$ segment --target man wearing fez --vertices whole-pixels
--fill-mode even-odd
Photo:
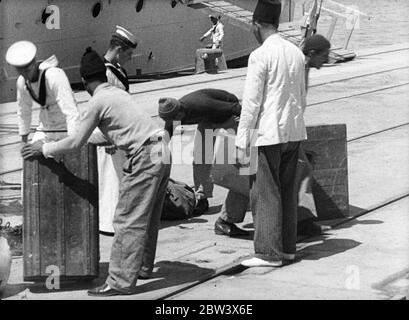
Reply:
[[[243,96],[242,109],[236,141],[239,162],[246,164],[246,150],[250,145],[258,147],[258,169],[255,175],[251,177],[251,189],[250,196],[255,228],[254,240],[255,256],[242,262],[243,266],[252,267],[266,266],[271,267],[280,267],[284,260],[291,260],[295,259],[297,232],[297,194],[296,173],[300,141],[305,140],[307,136],[303,115],[306,105],[305,72],[304,68],[305,58],[300,49],[280,36],[277,32],[281,10],[281,4],[278,0],[257,2],[253,17],[252,32],[261,46],[252,52],[249,58],[248,67]]]
[[[194,140],[193,161],[193,176],[199,211],[206,211],[208,207],[208,198],[213,197],[213,183],[210,177],[213,161],[213,145],[214,141],[213,136],[206,139],[206,134],[213,134],[216,129],[224,129],[236,131],[237,127],[237,120],[240,115],[241,110],[241,106],[237,97],[227,91],[216,89],[202,89],[190,93],[179,99],[169,98],[160,98],[158,114],[165,122],[165,129],[172,138],[174,125],[180,125],[198,124]],[[243,221],[246,213],[248,202],[248,198],[240,194],[230,190],[223,205],[221,215],[215,223],[215,233],[219,235],[224,235],[232,237],[241,237],[250,235],[248,231],[238,228],[235,224]],[[211,151],[211,155],[205,153]]]
[[[320,69],[324,63],[328,62],[329,51],[331,46],[329,41],[323,36],[318,34],[315,34],[305,39],[302,50],[305,56],[305,82],[306,90],[308,90],[309,79],[308,79],[310,68]],[[303,148],[301,146],[299,153],[299,162],[297,174],[301,175],[301,181],[299,197],[305,197],[298,200],[306,201],[305,206],[307,209],[313,200],[307,198],[312,196],[311,192],[312,186],[312,173],[313,169]],[[331,227],[326,225],[321,225],[315,222],[316,218],[316,210],[303,210],[298,212],[297,218],[298,222],[297,228],[298,234],[310,235],[310,236],[323,234],[322,233],[331,229]]]
[[[108,278],[102,286],[88,291],[89,295],[100,297],[131,294],[135,292],[135,287],[138,277],[147,277],[153,270],[160,218],[170,172],[170,157],[167,144],[163,138],[163,131],[137,104],[128,93],[107,83],[106,68],[102,59],[96,52],[88,48],[81,61],[80,73],[86,89],[92,96],[82,117],[77,133],[57,142],[45,143],[39,141],[22,149],[24,158],[41,155],[48,157],[78,149],[89,140],[90,143],[101,144],[109,143],[126,152],[128,161],[124,162],[118,202],[113,222],[115,233],[112,244]],[[100,133],[92,134],[96,127],[100,128]]]
[[[112,223],[118,200],[119,190],[119,183],[122,173],[122,166],[126,159],[125,153],[112,146],[105,147],[99,146],[97,149],[99,193],[99,228],[101,233],[111,235],[114,233]],[[131,60],[133,52],[137,45],[137,40],[134,34],[120,26],[116,26],[115,32],[111,38],[109,47],[104,57],[108,82],[112,85],[129,92],[129,84],[127,74],[125,70],[122,66]]]
[[[319,69],[321,68],[323,64],[328,62],[331,45],[328,39],[318,33],[306,38],[302,50],[306,58],[306,62],[305,67],[306,71],[305,75],[306,79],[306,87],[308,90],[308,79],[310,68],[314,68]]]
[[[58,67],[58,61],[55,55],[41,62],[37,61],[36,56],[37,48],[32,42],[26,41],[19,41],[10,46],[6,54],[6,60],[8,64],[14,67],[19,75],[17,82],[18,128],[22,141],[22,145],[27,144],[32,120],[32,114],[33,102],[40,104],[39,124],[31,141],[43,140],[48,141],[61,139],[75,132],[78,119],[78,114],[76,102],[67,77],[64,71]]]

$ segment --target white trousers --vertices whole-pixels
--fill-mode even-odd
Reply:
[[[119,177],[114,164],[113,155],[107,154],[104,147],[97,147],[98,176],[99,198],[99,230],[105,232],[114,233],[113,224],[113,218],[118,201],[120,177]]]

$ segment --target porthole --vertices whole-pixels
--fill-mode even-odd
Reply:
[[[140,12],[142,9],[144,4],[144,0],[138,0],[137,4],[136,5],[136,12]]]
[[[102,4],[99,0],[99,2],[95,3],[92,8],[92,16],[95,18],[99,15],[102,9]]]
[[[47,12],[48,7],[46,7],[43,11],[41,17],[41,21],[44,25],[45,24],[48,18],[51,14],[52,13]]]

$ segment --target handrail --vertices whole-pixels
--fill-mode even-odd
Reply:
[[[347,9],[353,11],[358,14],[358,15],[368,17],[366,18],[371,19],[371,16],[367,15],[369,14],[364,13],[359,10],[354,8],[354,7],[344,5],[332,0],[325,0],[328,2],[343,8],[343,9]]]

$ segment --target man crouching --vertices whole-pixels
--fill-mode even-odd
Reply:
[[[119,198],[114,217],[113,225],[115,232],[111,252],[108,277],[104,285],[88,291],[89,295],[99,297],[134,293],[138,275],[144,277],[149,276],[153,269],[160,218],[171,167],[170,155],[166,141],[163,141],[163,131],[153,121],[135,102],[128,93],[107,83],[106,68],[102,59],[95,51],[88,49],[81,60],[80,73],[86,89],[92,97],[89,101],[88,106],[81,119],[77,133],[57,142],[45,143],[40,141],[25,147],[22,152],[24,159],[43,154],[46,158],[78,149],[87,141],[99,145],[112,144],[126,152],[127,160],[123,166],[123,176],[120,182]],[[99,134],[92,134],[97,126],[100,130]]]

